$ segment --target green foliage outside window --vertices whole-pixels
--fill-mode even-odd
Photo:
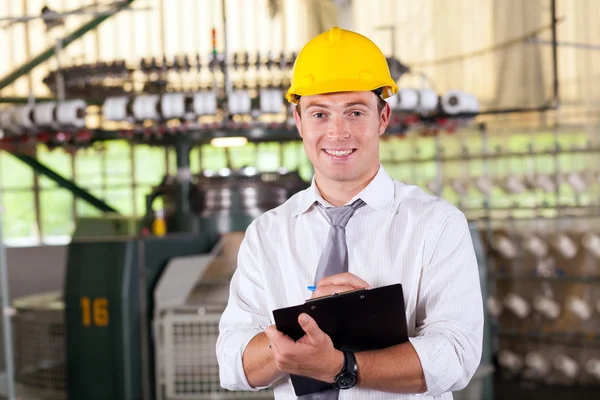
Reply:
[[[103,200],[123,214],[142,216],[145,210],[145,196],[162,180],[166,173],[176,174],[176,155],[173,148],[153,147],[136,144],[133,148],[125,141],[112,141],[77,151],[73,159],[70,153],[60,148],[49,151],[43,146],[39,146],[37,156],[41,162],[68,179],[75,177],[76,184]],[[57,237],[67,238],[73,233],[75,216],[98,216],[102,213],[81,199],[74,199],[72,194],[43,176],[38,177],[40,216],[36,216],[36,199],[34,189],[34,174],[31,168],[6,152],[0,152],[0,184],[2,192],[4,238],[11,244],[27,239],[33,244],[38,238],[45,242]],[[434,161],[408,162],[416,157],[431,161],[436,152],[435,139],[431,138],[382,140],[380,148],[382,163],[393,178],[423,187],[436,176],[437,168]],[[302,143],[280,143],[251,144],[229,150],[229,160],[233,169],[251,165],[259,170],[277,170],[280,166],[299,171],[303,179],[310,180],[312,176],[312,167],[305,156]],[[499,147],[505,152],[526,152],[532,140],[537,150],[551,148],[554,142],[552,133],[511,135],[509,140],[499,136],[491,136],[487,148],[493,152]],[[216,171],[229,165],[226,150],[205,145],[193,149],[190,154],[190,169],[195,174],[204,169]],[[520,175],[528,170],[527,162],[533,162],[537,171],[551,173],[555,168],[553,156],[537,156],[535,160],[527,161],[522,158],[491,161],[489,166],[492,174],[501,175],[512,172]],[[461,136],[442,136],[439,141],[445,156],[460,155],[465,147],[470,154],[479,154],[482,144],[480,136],[475,132]],[[473,160],[467,166],[461,162],[443,164],[444,178],[462,176],[481,176],[484,171],[484,161]],[[586,134],[560,135],[561,148],[586,145]],[[583,156],[560,155],[560,162],[577,170],[589,163]],[[576,197],[568,184],[561,188],[561,201],[573,203]],[[525,205],[532,201],[546,200],[527,193],[510,199]],[[474,187],[469,193],[469,206],[482,204],[484,198]],[[455,203],[460,200],[451,188],[445,187],[442,196]],[[41,226],[39,231],[38,218]]]

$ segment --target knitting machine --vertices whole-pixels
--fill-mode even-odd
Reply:
[[[297,173],[288,171],[258,172],[250,167],[237,170],[224,169],[213,173],[207,171],[190,178],[188,195],[181,200],[181,181],[168,177],[148,195],[146,219],[138,220],[107,216],[80,221],[69,247],[64,293],[51,293],[17,301],[15,323],[17,356],[16,380],[24,387],[57,399],[108,399],[199,398],[231,394],[220,388],[215,353],[218,319],[227,302],[229,281],[235,269],[237,251],[249,223],[264,212],[281,204],[294,194],[308,186]],[[184,364],[173,368],[173,360],[180,360],[186,357]],[[162,208],[153,204],[162,197]],[[189,313],[182,323],[180,312]],[[270,391],[258,394],[269,397]],[[181,208],[188,210],[182,218]]]

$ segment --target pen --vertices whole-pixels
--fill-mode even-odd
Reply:
[[[316,286],[308,286],[307,289],[314,292],[316,290]]]

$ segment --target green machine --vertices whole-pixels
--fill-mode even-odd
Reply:
[[[108,217],[79,224],[68,250],[64,298],[67,352],[68,400],[144,400],[156,398],[153,326],[153,291],[169,261],[178,257],[209,254],[224,233],[243,232],[251,221],[264,212],[282,203],[292,195],[308,186],[297,173],[284,171],[269,173],[259,173],[251,169],[236,170],[223,170],[213,174],[205,173],[192,177],[184,189],[176,179],[166,179],[148,195],[146,216],[138,221]],[[164,207],[160,212],[166,222],[167,230],[163,237],[153,236],[151,228],[155,222],[153,204],[157,197],[163,197]]]
[[[215,243],[215,238],[208,235],[170,235],[166,237],[127,237],[93,241],[73,241],[69,247],[66,279],[65,302],[67,349],[68,399],[142,399],[153,398],[153,359],[151,342],[152,290],[162,270],[171,258],[208,252]]]

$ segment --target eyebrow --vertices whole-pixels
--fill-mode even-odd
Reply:
[[[368,103],[363,101],[356,101],[354,102],[350,102],[345,104],[345,108],[354,106],[359,105],[366,106],[364,107],[370,108]]]
[[[368,103],[363,101],[355,101],[353,102],[349,102],[344,104],[345,109],[346,108],[355,106],[360,105],[365,107],[370,108]],[[305,107],[305,111],[311,107],[318,107],[326,109],[329,109],[330,107],[329,105],[320,103],[310,103]]]
[[[319,103],[308,103],[310,104],[306,105],[305,110],[306,110],[312,107],[318,107],[328,109],[329,107],[328,105]]]

